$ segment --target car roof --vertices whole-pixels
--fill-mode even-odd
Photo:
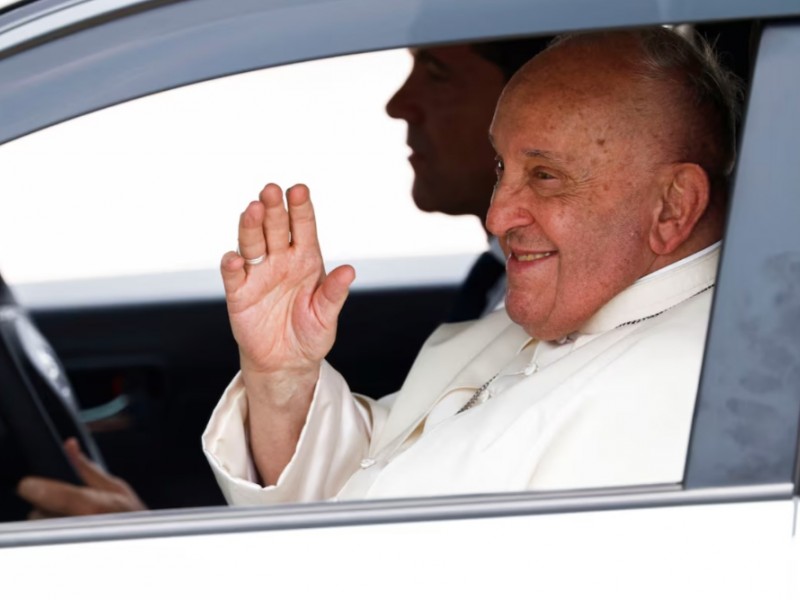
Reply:
[[[0,16],[0,144],[67,119],[141,96],[184,85],[259,68],[331,56],[380,49],[585,29],[800,15],[800,4],[795,0],[736,0],[691,2],[659,0],[605,0],[601,7],[589,0],[459,0],[457,8],[449,0],[375,2],[370,0],[172,0],[40,0],[6,8]]]

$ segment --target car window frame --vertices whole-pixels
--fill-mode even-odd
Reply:
[[[388,4],[362,0],[230,0],[224,3],[217,0],[110,0],[95,12],[86,8],[94,3],[58,2],[33,14],[30,5],[0,15],[0,102],[9,116],[0,122],[0,144],[64,120],[142,96],[206,80],[272,66],[369,51],[474,40],[613,27],[625,27],[747,18],[757,14],[765,18],[800,14],[800,8],[791,0],[732,0],[726,4],[669,2],[643,3],[620,0],[605,3],[602,11],[579,11],[557,0],[507,0],[492,4],[488,15],[484,0],[458,0],[457,11],[450,0],[397,0]],[[29,38],[18,39],[19,31],[28,28],[34,29]],[[303,44],[298,43],[297,31],[304,31]],[[131,71],[135,77],[120,76]],[[41,99],[58,98],[58,103]]]
[[[792,498],[797,460],[798,418],[800,407],[788,388],[777,402],[786,410],[781,425],[786,433],[777,466],[767,478],[743,467],[753,451],[762,454],[765,448],[753,447],[728,458],[723,469],[718,466],[727,457],[701,443],[722,434],[733,424],[747,428],[749,424],[731,412],[727,397],[714,388],[714,380],[737,364],[718,360],[714,349],[744,342],[736,335],[737,322],[727,314],[727,307],[741,301],[748,288],[737,279],[737,255],[748,250],[738,241],[760,205],[753,188],[759,186],[746,171],[758,166],[758,153],[749,146],[762,147],[767,139],[761,132],[747,133],[756,110],[760,113],[769,93],[766,89],[750,99],[731,206],[730,235],[723,248],[719,284],[712,312],[709,334],[684,482],[666,485],[549,493],[526,492],[511,494],[298,505],[244,509],[214,508],[55,521],[48,523],[23,523],[0,526],[0,547],[35,544],[304,527],[455,518],[484,517],[673,505],[727,501],[771,500]],[[465,20],[448,29],[398,27],[380,39],[363,33],[352,40],[336,39],[334,44],[310,48],[292,55],[272,49],[269,58],[259,57],[258,67],[327,56],[334,52],[352,52],[425,43],[439,43],[484,37],[477,34],[488,32]],[[107,106],[135,95],[163,90],[163,80],[150,79],[115,95],[101,95],[96,103],[63,108],[55,117],[53,111],[38,114],[36,124],[25,125],[31,131],[72,116]],[[56,37],[27,51],[46,50],[49,57],[67,44],[100,43],[106,36],[87,41],[83,35],[94,36],[102,30],[128,20],[144,19],[137,24],[128,23],[135,32],[152,17],[141,4],[142,11],[93,24],[89,29],[74,28],[70,34]],[[774,31],[790,28],[796,34],[797,23],[765,24],[756,64],[754,87],[761,81],[772,82],[776,74],[768,66],[786,60],[786,45],[774,41]],[[252,68],[240,55],[234,63],[222,61],[193,79],[172,78],[171,87]],[[580,29],[588,23],[561,8],[558,15],[539,26],[564,31]],[[618,3],[610,3],[615,25],[644,25],[663,21],[664,15],[620,15]],[[513,24],[501,17],[491,29],[494,35],[522,32],[518,13]],[[534,3],[508,2],[506,6],[529,15],[551,3],[544,0]],[[776,1],[763,8],[785,14],[788,4]],[[781,181],[780,189],[789,189],[789,174],[771,173]],[[412,3],[402,2],[397,5],[398,14],[408,16]],[[437,3],[429,3],[434,21],[444,14]],[[10,140],[18,135],[0,125],[0,135]],[[55,74],[43,89],[59,85],[61,78]],[[300,9],[285,8],[297,20],[303,15]],[[676,19],[684,15],[678,5],[670,5]],[[469,2],[467,14],[474,14],[480,3]],[[190,5],[215,6],[210,0],[186,3]],[[782,201],[776,190],[771,201],[788,203],[789,194]],[[0,61],[0,83],[14,71],[3,71]],[[799,135],[786,146],[797,149]],[[387,15],[369,14],[377,23]],[[713,12],[699,10],[700,16],[713,17]],[[19,93],[18,99],[32,93],[30,88]],[[759,178],[770,165],[760,165]],[[718,421],[720,413],[727,414],[727,420]],[[183,11],[189,7],[169,6]],[[5,60],[16,58],[6,52]],[[361,7],[356,1],[345,4]]]
[[[783,292],[780,287],[791,282],[767,281],[754,275],[758,271],[768,271],[777,254],[793,256],[800,271],[800,239],[795,235],[779,235],[791,223],[800,223],[800,210],[793,193],[800,185],[800,175],[791,164],[800,154],[800,122],[793,113],[800,100],[800,81],[786,79],[785,64],[800,64],[800,25],[796,22],[765,24],[758,49],[726,227],[725,239],[705,354],[685,475],[686,489],[707,487],[792,481],[798,465],[798,423],[800,419],[800,390],[792,388],[792,381],[775,380],[775,393],[753,391],[759,386],[751,380],[761,374],[755,366],[769,363],[774,347],[763,343],[786,335],[785,329],[762,317]],[[750,315],[750,307],[761,308],[762,315]],[[777,157],[765,161],[766,155]],[[743,271],[753,276],[742,276]]]

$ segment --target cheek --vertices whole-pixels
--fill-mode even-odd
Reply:
[[[598,283],[597,287],[602,288],[603,293],[612,296],[631,284],[643,274],[644,255],[646,244],[641,226],[633,214],[626,218],[620,218],[615,222],[608,222],[602,236],[597,238],[596,245],[597,250],[593,263],[594,278]]]
[[[564,242],[560,244],[563,259],[561,275],[571,278],[570,282],[575,285],[585,285],[590,282],[602,279],[609,283],[606,277],[617,279],[633,268],[631,262],[638,256],[643,245],[643,231],[637,215],[629,212],[616,212],[602,213],[587,211],[578,219],[564,220],[561,224]]]

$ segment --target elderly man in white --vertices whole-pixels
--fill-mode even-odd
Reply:
[[[229,502],[243,504],[645,484],[681,481],[723,227],[726,179],[733,161],[734,93],[729,79],[707,55],[670,30],[655,28],[640,31],[584,34],[565,38],[527,64],[509,83],[501,96],[489,134],[497,153],[497,181],[486,225],[500,240],[507,259],[506,309],[476,322],[442,326],[426,343],[400,392],[378,402],[352,394],[343,378],[323,360],[335,340],[337,318],[355,274],[349,265],[324,273],[308,188],[299,184],[286,192],[270,183],[240,216],[239,252],[223,256],[222,271],[232,328],[240,349],[241,371],[224,394],[203,437],[204,450]]]

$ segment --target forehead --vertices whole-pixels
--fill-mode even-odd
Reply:
[[[637,80],[634,76],[630,57],[614,46],[582,47],[572,47],[554,48],[539,55],[522,67],[509,83],[502,98],[511,104],[554,101],[558,103],[567,102],[570,109],[579,106],[595,106],[618,105],[637,95]]]
[[[513,78],[501,96],[490,132],[493,138],[500,141],[511,136],[533,138],[559,145],[582,142],[589,138],[603,143],[641,136],[642,128],[651,129],[650,121],[657,110],[658,102],[649,87],[633,74],[629,61],[613,52],[605,56],[599,49],[589,53],[582,48],[577,51],[557,49],[546,52],[529,63]]]

